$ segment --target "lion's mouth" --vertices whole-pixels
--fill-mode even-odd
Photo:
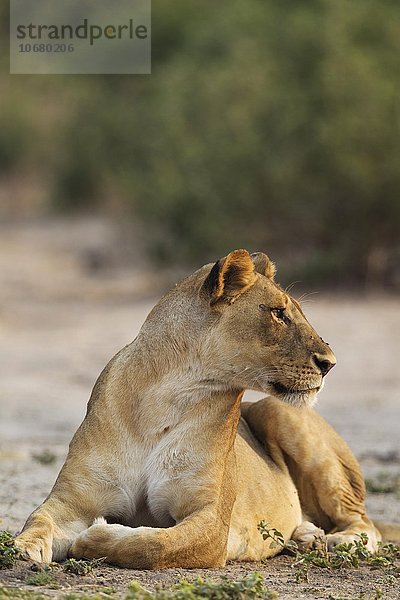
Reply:
[[[292,396],[299,395],[303,396],[312,393],[316,393],[320,391],[320,386],[316,386],[307,388],[295,388],[293,387],[289,388],[282,384],[278,382],[273,382],[271,385],[276,393],[280,396],[288,396],[286,395]]]

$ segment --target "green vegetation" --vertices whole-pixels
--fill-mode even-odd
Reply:
[[[111,598],[115,592],[113,588],[105,586],[100,587],[96,586],[97,587],[90,588],[90,593],[74,592],[70,592],[62,596],[62,600],[106,600]]]
[[[373,478],[367,478],[366,483],[367,491],[371,493],[380,493],[384,494],[391,493],[396,494],[396,496],[400,497],[400,473],[390,473],[382,471]]]
[[[7,531],[1,530],[0,533],[0,569],[5,568],[11,568],[15,562],[18,558],[20,554],[19,550],[15,547],[13,538],[12,534]]]
[[[315,567],[328,569],[357,568],[361,565],[368,566],[372,569],[388,569],[388,575],[396,577],[400,574],[395,564],[400,558],[400,546],[390,543],[379,543],[378,551],[373,554],[367,548],[368,538],[365,533],[361,533],[358,540],[353,543],[343,543],[336,546],[332,552],[322,548],[308,550],[304,552],[299,551],[297,544],[294,540],[285,541],[282,533],[274,528],[270,528],[265,521],[260,521],[258,528],[264,540],[270,540],[270,547],[280,547],[294,556],[295,560],[293,566],[296,570],[296,578],[298,582],[308,580],[310,567]]]
[[[115,592],[115,589],[105,586],[100,587],[98,586],[91,587],[89,592],[65,592],[61,590],[58,592],[57,597],[63,600],[106,600],[111,598]],[[29,590],[24,590],[16,588],[10,588],[0,587],[0,600],[48,600],[49,596]]]
[[[70,212],[93,210],[107,211],[125,222],[141,223],[150,255],[161,263],[202,263],[239,246],[266,250],[282,264],[283,279],[398,286],[400,201],[400,146],[397,139],[400,37],[397,30],[398,3],[388,0],[375,3],[338,0],[309,0],[305,2],[245,0],[188,2],[184,0],[154,0],[152,35],[153,72],[151,76],[21,77],[4,80],[0,102],[0,170],[9,177],[30,178],[34,172],[41,182],[48,209]],[[1,8],[0,17],[8,28],[7,8]],[[7,58],[5,35],[2,61]]]
[[[277,593],[266,588],[264,584],[264,580],[261,574],[255,572],[244,577],[237,581],[224,578],[218,581],[214,581],[207,579],[198,578],[193,582],[182,581],[170,590],[159,590],[154,593],[148,592],[136,582],[132,582],[125,600],[194,600],[204,598],[212,600],[254,600],[259,599],[272,600],[278,597]]]
[[[254,572],[236,581],[226,578],[215,581],[208,579],[197,578],[194,582],[183,581],[169,590],[161,589],[153,593],[146,590],[134,580],[127,591],[126,600],[192,600],[204,598],[215,600],[255,600],[259,599],[272,600],[277,597],[276,593],[265,587],[262,575]],[[53,564],[29,575],[24,583],[33,586],[41,586],[51,589],[57,589],[61,586],[57,580],[57,572],[59,565]],[[0,531],[0,566],[4,568],[12,568],[19,555],[19,551],[15,548],[12,535],[5,531]],[[92,573],[93,569],[101,564],[103,560],[76,560],[71,558],[65,561],[62,566],[64,572],[82,576]],[[69,593],[61,595],[64,600],[95,600],[112,596],[114,592],[113,588],[93,586],[91,593]],[[0,587],[0,600],[12,598],[21,599],[42,600],[42,595],[13,588]]]
[[[43,465],[48,465],[53,464],[56,460],[56,456],[53,452],[48,449],[45,449],[40,452],[32,455],[32,458],[37,462],[38,462]]]
[[[38,593],[26,590],[19,589],[15,588],[10,588],[0,587],[0,600],[48,600],[48,596]]]
[[[81,576],[86,575],[93,572],[93,569],[103,563],[105,559],[101,559],[85,560],[83,559],[79,560],[72,558],[65,561],[62,565],[64,572],[70,573]]]
[[[44,570],[34,573],[28,576],[26,580],[26,585],[41,586],[46,587],[52,589],[58,589],[59,585],[54,575],[49,568]]]
[[[149,592],[134,580],[128,588],[125,600],[195,600],[199,599],[218,600],[273,600],[278,597],[277,593],[266,588],[261,574],[254,572],[236,581],[225,578],[218,581],[207,579],[198,578],[193,582],[182,581],[168,590],[160,589],[155,592]],[[101,588],[97,587],[91,588],[90,593],[72,592],[60,595],[63,600],[100,600],[112,596],[115,590],[107,587]],[[12,598],[24,600],[28,598],[34,600],[42,600],[44,596],[16,589],[6,588],[0,588],[0,600]],[[47,585],[47,587],[54,588],[54,582],[48,583],[36,583],[32,585]],[[39,575],[43,576],[50,573],[42,572],[35,575],[39,581]]]
[[[378,588],[372,593],[361,593],[356,595],[348,596],[339,596],[329,595],[329,600],[379,600],[384,597],[382,590]]]

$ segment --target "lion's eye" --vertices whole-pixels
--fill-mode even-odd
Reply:
[[[291,320],[287,315],[284,308],[274,308],[272,309],[271,310],[271,314],[279,321],[287,325],[291,323]]]

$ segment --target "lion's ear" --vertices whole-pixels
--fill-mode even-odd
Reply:
[[[275,265],[265,253],[261,252],[251,253],[251,258],[254,264],[256,272],[257,272],[273,280],[276,273],[276,269]]]
[[[245,250],[235,250],[215,263],[204,283],[203,288],[208,294],[211,306],[221,299],[231,303],[254,284],[256,280],[255,267],[249,253]]]

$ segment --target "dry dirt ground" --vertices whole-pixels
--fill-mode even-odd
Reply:
[[[18,532],[30,512],[45,498],[65,457],[69,440],[84,415],[87,400],[96,377],[110,357],[133,338],[154,302],[157,278],[143,270],[143,266],[118,268],[118,232],[105,222],[87,219],[79,221],[52,221],[23,224],[3,224],[0,228],[0,528]],[[304,302],[306,313],[323,337],[330,342],[338,357],[338,365],[329,376],[317,408],[349,443],[368,477],[377,480],[385,473],[398,478],[400,471],[400,306],[399,297],[340,297],[317,293]],[[197,571],[169,570],[157,573],[122,570],[101,565],[91,576],[57,575],[60,589],[35,588],[53,597],[60,597],[67,592],[110,586],[121,593],[134,578],[150,588],[201,575],[214,577],[225,574],[235,578],[255,570],[263,572],[269,587],[278,591],[282,599],[315,598],[375,598],[379,587],[385,598],[400,599],[400,580],[366,568],[331,572],[313,569],[308,583],[296,583],[291,558],[282,556],[264,564],[231,564],[221,571]],[[368,507],[372,517],[400,522],[399,496],[394,493],[369,494]],[[16,569],[0,572],[0,584],[32,590],[25,582],[30,572],[27,563],[19,563]],[[46,449],[56,458],[46,465],[40,459]]]

